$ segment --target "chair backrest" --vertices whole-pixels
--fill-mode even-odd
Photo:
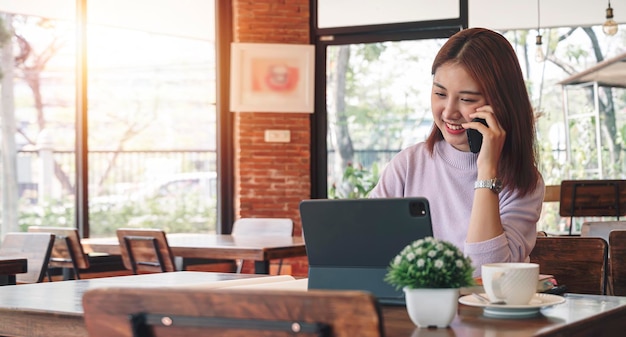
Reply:
[[[560,196],[560,205],[559,212],[560,216],[570,216],[569,234],[572,235],[574,226],[574,217],[597,216],[614,216],[619,220],[620,216],[626,215],[626,180],[563,180],[561,183]]]
[[[530,261],[540,265],[540,273],[553,275],[559,285],[566,286],[567,292],[606,295],[608,272],[608,244],[604,239],[595,237],[537,237],[535,246],[530,255]]]
[[[29,232],[39,232],[55,234],[55,241],[51,255],[49,264],[51,267],[72,268],[78,274],[78,269],[88,269],[90,265],[88,257],[85,253],[81,243],[79,233],[76,228],[62,227],[30,226],[28,229]]]
[[[167,240],[165,231],[158,229],[136,229],[122,228],[117,230],[117,235],[120,246],[120,249],[124,266],[135,274],[143,273],[166,272],[171,272],[176,270],[174,258]]]
[[[608,242],[609,240],[609,235],[612,230],[619,229],[626,229],[626,221],[592,221],[588,222],[583,222],[581,229],[581,236],[588,237],[600,237],[604,239]]]
[[[83,298],[84,318],[89,337],[190,336],[286,336],[381,337],[383,333],[380,309],[373,295],[358,291],[330,291],[326,290],[292,291],[228,289],[210,290],[175,288],[100,288],[87,291]],[[136,334],[131,330],[134,325]]]
[[[293,221],[288,218],[240,218],[234,222],[231,234],[235,236],[293,236]]]
[[[17,232],[6,234],[0,246],[0,255],[12,257],[22,257],[27,259],[28,268],[26,273],[16,274],[16,283],[37,283],[42,282],[47,270],[49,260],[54,243],[55,235],[50,233],[32,233]]]
[[[626,296],[626,230],[614,230],[610,232],[609,239],[609,248],[610,252],[609,256],[610,266],[610,282],[612,286],[613,293],[610,295],[621,296]]]
[[[559,214],[563,216],[619,216],[626,215],[626,180],[564,180],[561,182],[560,197],[560,207]]]

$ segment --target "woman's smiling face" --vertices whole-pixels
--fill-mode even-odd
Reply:
[[[476,109],[487,104],[483,95],[477,82],[473,80],[462,66],[452,63],[446,63],[438,67],[433,77],[433,83],[431,97],[431,107],[433,116],[435,123],[442,133],[445,140],[454,147],[459,150],[469,152],[469,146],[465,130],[460,124],[471,121],[470,113],[475,113]]]

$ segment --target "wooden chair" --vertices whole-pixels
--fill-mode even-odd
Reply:
[[[134,273],[132,274],[162,272],[172,272],[177,270],[173,255],[167,240],[166,234],[163,230],[155,229],[136,229],[122,228],[117,230],[117,236],[119,241],[122,258],[125,267]]]
[[[609,245],[610,283],[612,287],[612,295],[619,296],[626,296],[626,230],[611,230],[609,237]]]
[[[81,243],[79,234],[77,228],[61,227],[30,226],[28,229],[29,232],[42,232],[55,234],[55,241],[49,263],[49,267],[54,268],[62,268],[65,270],[72,270],[75,279],[80,279],[80,270],[87,270],[90,266],[90,262],[88,256],[85,252]],[[69,275],[64,272],[64,279],[70,279]],[[48,271],[48,280],[52,281],[50,273]]]
[[[293,221],[288,218],[240,218],[234,222],[231,235],[236,236],[293,236]],[[241,273],[243,266],[243,260],[236,260],[237,268],[237,273]],[[282,266],[282,259],[279,261],[278,274],[280,274]]]
[[[540,273],[553,275],[559,285],[565,285],[569,293],[595,294],[602,295],[607,294],[608,262],[608,244],[604,239],[592,237],[537,237],[535,246],[530,255],[530,262],[540,264]]]
[[[619,220],[621,216],[626,215],[626,180],[564,180],[561,182],[560,195],[560,208],[559,213],[561,217],[569,216],[570,220],[569,235],[572,235],[572,231],[574,224],[574,217],[593,217],[612,216]]]
[[[54,245],[55,235],[50,233],[32,233],[17,232],[6,234],[0,246],[0,255],[11,257],[22,257],[27,259],[28,263],[27,273],[16,274],[16,284],[33,283],[38,283],[42,282],[46,273],[51,253]]]
[[[232,337],[279,336],[378,337],[383,336],[382,316],[376,300],[370,293],[355,291],[326,291],[322,290],[292,291],[227,289],[209,290],[174,288],[161,289],[139,288],[101,288],[87,291],[83,298],[85,324],[90,337],[110,337],[209,336],[213,337],[226,336]]]

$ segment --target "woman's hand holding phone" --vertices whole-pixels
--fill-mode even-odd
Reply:
[[[486,105],[476,109],[476,113],[470,114],[471,122],[462,125],[466,130],[470,151],[474,153],[480,153],[477,160],[478,170],[478,179],[490,179],[497,176],[500,156],[506,137],[506,133],[500,125],[490,105]]]
[[[471,128],[466,130],[470,151],[474,153],[478,153],[480,151],[482,144],[483,139],[483,135],[478,131],[475,129],[471,129]],[[488,127],[486,120],[481,118],[475,118],[471,120],[473,121],[471,122],[479,122]]]

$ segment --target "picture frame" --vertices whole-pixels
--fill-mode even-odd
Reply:
[[[314,109],[314,45],[292,44],[238,43],[231,43],[231,50],[230,112],[277,112],[300,113],[313,113]]]

